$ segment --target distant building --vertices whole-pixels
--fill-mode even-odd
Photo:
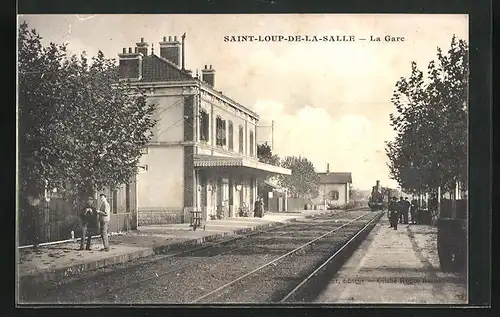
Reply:
[[[274,182],[269,180],[265,180],[260,183],[259,190],[259,196],[263,197],[264,203],[264,207],[265,211],[276,212],[284,212],[288,211],[287,204],[288,197],[287,196],[287,190]]]
[[[184,69],[184,47],[181,54],[181,44],[176,37],[163,37],[156,52],[148,53],[148,45],[142,38],[135,48],[123,49],[123,53],[119,54],[120,60],[119,68],[120,80],[130,80],[134,86],[145,89],[148,97],[147,101],[157,106],[155,117],[158,121],[153,130],[153,138],[143,153],[140,163],[141,170],[137,177],[138,225],[169,223],[185,223],[190,221],[190,211],[197,209],[201,211],[204,219],[213,219],[218,216],[229,217],[238,216],[239,209],[245,204],[252,210],[257,196],[256,179],[265,179],[269,176],[280,174],[292,174],[289,169],[262,163],[257,160],[257,128],[259,120],[259,115],[215,89],[215,71],[211,66],[202,68],[200,76]]]
[[[319,192],[318,196],[313,199],[313,204],[318,205],[322,205],[326,203],[327,205],[339,207],[346,205],[350,201],[349,192],[349,185],[352,184],[352,177],[351,173],[347,172],[330,172],[328,163],[326,173],[318,173],[320,179],[320,183]]]

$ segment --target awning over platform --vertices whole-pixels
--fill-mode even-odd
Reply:
[[[272,165],[263,163],[256,160],[240,157],[226,157],[222,156],[202,155],[195,155],[194,162],[194,166],[199,168],[202,167],[243,167],[271,173],[276,174],[291,175],[291,170],[277,166]]]

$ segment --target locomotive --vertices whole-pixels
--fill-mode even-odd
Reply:
[[[368,206],[370,207],[371,211],[377,211],[385,209],[384,194],[382,193],[382,189],[380,185],[380,181],[378,180],[377,179],[376,184],[376,185],[372,187],[372,190],[371,195],[369,199]]]

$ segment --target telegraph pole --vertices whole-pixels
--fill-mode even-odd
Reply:
[[[272,131],[271,149],[273,152],[274,148],[274,120],[272,120],[271,125],[258,126],[260,128],[268,128],[270,127]]]
[[[271,124],[272,132],[272,139],[271,143],[272,141],[271,148],[273,152],[274,150],[274,120],[272,120],[272,126]]]

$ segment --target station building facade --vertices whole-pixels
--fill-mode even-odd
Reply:
[[[185,69],[181,45],[177,38],[169,36],[159,43],[159,56],[153,52],[149,53],[148,45],[143,39],[133,48],[124,48],[119,57],[119,80],[130,80],[134,86],[145,89],[148,103],[156,104],[155,118],[158,122],[153,129],[153,138],[141,157],[136,183],[137,191],[138,225],[174,223],[185,223],[190,221],[191,211],[198,210],[202,212],[202,219],[207,220],[239,216],[241,207],[246,206],[251,210],[257,197],[257,179],[279,174],[291,174],[291,170],[259,162],[257,158],[257,131],[259,115],[215,89],[215,70],[210,66],[205,65],[200,76]]]

